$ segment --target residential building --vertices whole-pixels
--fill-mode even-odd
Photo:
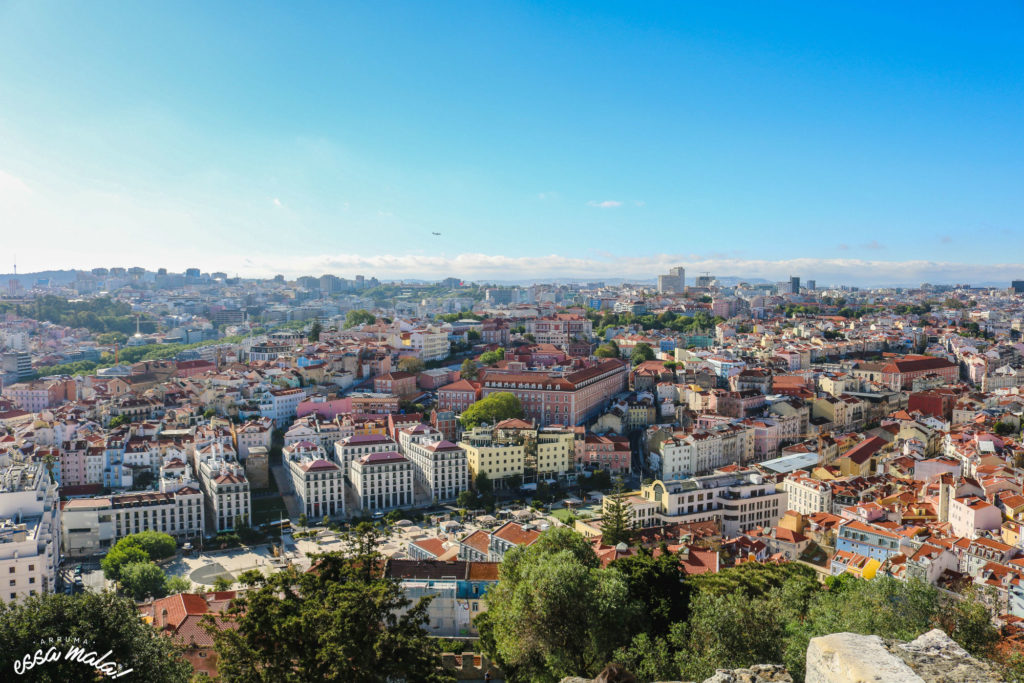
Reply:
[[[967,496],[959,498],[951,498],[949,502],[949,519],[952,533],[957,536],[972,538],[976,538],[979,532],[985,530],[999,530],[1002,523],[1002,514],[999,508],[976,496]]]
[[[358,456],[352,461],[349,475],[355,492],[356,504],[361,511],[372,512],[410,506],[414,505],[414,469],[412,463],[405,457],[396,451],[379,451]]]
[[[897,534],[881,527],[856,520],[850,520],[841,524],[837,530],[836,545],[836,551],[844,551],[883,561],[891,556],[901,552],[900,547],[901,537]]]
[[[335,442],[334,446],[335,460],[341,467],[345,476],[351,477],[350,469],[353,462],[362,456],[374,453],[390,452],[398,450],[398,444],[389,437],[383,434],[361,434],[348,437]]]
[[[584,439],[584,445],[582,457],[577,459],[577,468],[582,469],[607,471],[615,475],[629,474],[631,467],[631,457],[632,453],[629,440],[626,436],[587,434]]]
[[[180,593],[139,605],[139,614],[159,632],[173,641],[180,649],[181,654],[189,662],[196,674],[203,673],[213,679],[217,678],[219,657],[212,634],[204,628],[205,619],[212,619],[219,629],[235,628],[236,624],[222,615],[238,595],[235,591],[220,591],[211,593]]]
[[[296,416],[296,408],[305,396],[305,390],[300,388],[273,389],[263,396],[260,404],[261,416],[271,418],[279,429],[288,425]]]
[[[730,473],[664,481],[657,480],[643,487],[641,492],[644,499],[658,503],[659,524],[688,523],[713,521],[719,524],[724,536],[734,536],[747,529],[758,526],[776,526],[786,510],[786,492],[776,490],[775,485],[765,481],[761,475],[752,473]]]
[[[274,423],[270,417],[260,419],[251,419],[240,425],[231,425],[235,438],[235,445],[239,458],[244,460],[248,457],[250,449],[254,447],[261,447],[270,450]]]
[[[65,503],[62,512],[62,537],[64,552],[70,556],[86,556],[103,552],[125,536],[143,531],[156,531],[169,534],[181,541],[203,535],[205,522],[204,495],[198,488],[186,486],[172,491],[148,491],[90,498],[73,499]]]
[[[412,462],[414,469],[414,479],[419,488],[426,491],[430,499],[438,502],[454,500],[460,492],[468,488],[468,467],[466,453],[461,447],[443,439],[440,432],[426,425],[420,425],[403,429],[399,433],[399,440],[403,454]]]
[[[738,425],[726,423],[687,431],[675,432],[660,442],[656,450],[659,456],[662,479],[672,480],[709,472],[730,464],[744,464],[754,459],[754,431]]]
[[[397,371],[391,371],[374,378],[374,391],[378,393],[392,394],[399,396],[404,396],[417,393],[416,375],[407,372]]]
[[[599,415],[612,397],[626,389],[628,364],[615,359],[607,359],[590,367],[571,372],[496,370],[489,369],[482,372],[482,398],[497,392],[511,392],[521,400],[525,418],[542,427],[553,424],[578,425]]]
[[[482,389],[481,384],[464,379],[460,380],[442,387],[438,390],[437,403],[437,409],[443,411],[452,411],[456,413],[461,413],[480,398]]]
[[[411,560],[389,559],[384,574],[389,578],[398,580],[407,598],[415,605],[421,598],[430,597],[426,628],[429,634],[436,637],[464,638],[479,636],[474,621],[475,617],[486,610],[487,604],[485,597],[486,591],[498,582],[498,562],[464,561]]]
[[[469,478],[471,483],[476,481],[477,476],[484,474],[499,488],[504,488],[509,477],[518,477],[521,483],[525,472],[526,440],[519,432],[506,436],[493,427],[477,427],[465,433],[458,445],[466,454]]]
[[[245,525],[252,525],[250,487],[246,477],[243,464],[238,461],[232,449],[226,449],[223,444],[215,443],[196,452],[197,468],[208,514],[207,519],[215,532],[230,531],[236,529],[236,518],[240,518]]]
[[[783,489],[787,494],[787,508],[803,515],[807,515],[819,512],[832,512],[832,487],[826,482],[814,479],[807,475],[803,470],[790,473],[783,481]]]
[[[528,334],[532,334],[538,344],[551,344],[555,346],[563,346],[574,340],[590,340],[593,336],[593,329],[592,322],[584,316],[572,314],[558,314],[551,316],[527,319],[525,327]]]
[[[344,480],[342,470],[333,460],[329,459],[324,447],[308,442],[299,442],[283,448],[282,455],[287,466],[298,507],[310,519],[319,519],[323,516],[336,516],[344,514],[345,507]]]
[[[14,463],[0,469],[0,582],[0,597],[4,602],[13,601],[26,596],[54,591],[56,587],[57,568],[60,561],[60,539],[61,535],[58,488],[50,476],[44,463],[40,461],[29,463]]]

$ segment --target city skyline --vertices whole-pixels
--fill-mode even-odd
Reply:
[[[115,264],[228,271],[246,276],[371,272],[386,279],[446,277],[518,279],[617,276],[648,279],[677,262],[699,271],[777,280],[790,274],[853,285],[1010,281],[1024,269],[994,247],[1020,238],[1023,133],[1018,116],[1024,97],[1016,77],[1024,54],[1020,6],[887,5],[711,8],[580,6],[557,9],[527,5],[483,10],[454,4],[427,8],[397,5],[308,6],[300,13],[269,5],[157,6],[11,2],[0,7],[0,210],[6,271],[16,255],[21,272]]]

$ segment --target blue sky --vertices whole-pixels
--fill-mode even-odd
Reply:
[[[789,273],[853,283],[1001,279],[1024,275],[1020,245],[1024,207],[1024,9],[1020,3],[561,3],[232,3],[66,2],[0,1],[0,271],[16,253],[20,270],[99,265],[190,266],[248,274],[363,273],[384,277],[653,276],[673,262],[725,274],[780,278]]]

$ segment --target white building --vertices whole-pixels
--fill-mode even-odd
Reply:
[[[342,469],[330,459],[322,446],[304,440],[284,448],[283,454],[300,509],[311,519],[319,519],[323,516],[336,516],[344,513],[344,479]]]
[[[422,490],[426,490],[431,499],[438,502],[454,500],[461,491],[468,489],[468,466],[466,452],[455,444],[445,440],[439,431],[426,425],[404,428],[398,433],[403,454],[412,462],[414,469],[414,480]]]
[[[214,443],[196,452],[197,466],[201,484],[213,529],[217,532],[234,530],[236,517],[241,517],[245,525],[251,525],[251,501],[249,484],[244,472],[244,465],[238,461],[232,449],[218,443]]]
[[[754,452],[754,433],[741,425],[723,424],[706,429],[698,429],[688,432],[676,432],[662,442],[657,450],[660,455],[662,478],[666,480],[673,480],[708,472],[730,464],[741,464],[752,460]]]
[[[1002,515],[999,508],[976,496],[967,496],[960,498],[952,498],[949,502],[949,520],[953,535],[975,539],[981,530],[999,530],[1002,523]]]
[[[128,535],[148,530],[163,532],[182,540],[203,535],[205,522],[204,496],[198,488],[186,486],[171,491],[157,492],[150,491],[72,500],[65,503],[62,513],[62,539],[64,552],[70,556],[85,556],[105,551],[120,539]]]
[[[351,465],[350,476],[356,495],[357,504],[361,510],[371,512],[414,505],[414,468],[411,462],[399,453],[392,451],[385,451],[366,454],[355,459]]]
[[[783,482],[783,488],[787,495],[787,501],[788,509],[793,510],[803,515],[807,515],[819,512],[832,512],[832,489],[829,483],[811,478],[803,470],[789,474]]]
[[[59,498],[56,484],[51,479],[43,462],[13,464],[0,469],[0,576],[5,583],[1,586],[0,599],[9,602],[28,595],[54,591],[60,555],[59,542],[60,534]]]
[[[275,425],[280,428],[285,427],[295,418],[298,404],[305,398],[305,390],[300,388],[290,388],[272,390],[261,396],[260,408],[262,417],[267,417],[273,420]]]
[[[353,462],[364,455],[375,453],[398,451],[398,445],[394,440],[384,434],[365,434],[363,435],[353,435],[335,442],[334,446],[335,452],[335,460],[341,467],[345,476],[351,476],[350,468]]]
[[[270,451],[274,422],[269,418],[259,418],[250,420],[234,428],[237,451],[240,459],[247,459],[250,448],[257,447],[263,447]]]
[[[787,509],[787,494],[776,490],[774,484],[765,481],[761,475],[752,473],[712,475],[672,481],[657,480],[641,489],[644,499],[659,503],[658,515],[662,524],[714,521],[719,524],[724,536],[730,537],[756,526],[776,526]]]

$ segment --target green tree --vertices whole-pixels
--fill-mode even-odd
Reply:
[[[425,368],[425,364],[421,359],[414,357],[407,357],[401,359],[398,363],[398,369],[401,371],[416,374],[422,372]]]
[[[147,597],[163,597],[166,593],[167,578],[162,569],[150,561],[129,563],[122,566],[119,573],[119,581],[123,589],[137,601],[141,601]]]
[[[134,545],[143,549],[150,560],[158,560],[170,557],[176,553],[177,547],[176,542],[171,535],[161,532],[149,530],[127,535],[115,544],[123,546]]]
[[[619,346],[614,341],[610,341],[599,346],[595,351],[594,355],[601,358],[618,358],[620,354]]]
[[[165,587],[165,594],[170,595],[181,593],[190,593],[193,589],[193,585],[187,578],[180,576],[167,576]]]
[[[1017,430],[1012,424],[1000,421],[994,425],[993,430],[997,436],[1006,436],[1014,434]]]
[[[237,578],[238,582],[247,586],[252,586],[261,583],[264,579],[264,575],[257,569],[250,569],[240,573]]]
[[[631,355],[631,363],[635,366],[643,362],[653,360],[655,359],[655,354],[651,346],[648,344],[641,342],[636,345]]]
[[[620,482],[615,493],[610,496],[604,505],[601,528],[602,532],[602,543],[614,546],[620,543],[628,543],[632,535],[631,510],[630,504],[626,500]]]
[[[88,650],[102,654],[112,651],[106,661],[116,662],[126,669],[134,669],[121,680],[144,680],[171,683],[188,683],[192,669],[173,642],[140,619],[136,606],[131,600],[109,593],[84,592],[73,595],[45,593],[12,602],[0,603],[0,641],[4,644],[0,651],[0,669],[11,675],[15,659],[36,651],[45,642],[78,639],[88,644]],[[80,663],[63,658],[34,669],[26,679],[46,683],[107,679],[96,674]]]
[[[753,598],[742,593],[732,593],[727,595],[697,594],[691,604],[691,615],[689,621],[675,624],[671,630],[669,639],[677,651],[676,659],[682,678],[700,680],[712,676],[716,668],[740,668],[759,663],[780,663],[783,658],[785,624],[771,597]]]
[[[308,526],[308,518],[304,511],[298,517],[297,522],[299,527],[303,527],[304,528]]]
[[[117,415],[111,418],[108,424],[108,429],[115,429],[124,425],[132,423],[128,415]]]
[[[95,340],[99,345],[111,346],[115,344],[124,344],[128,339],[127,335],[121,332],[110,332],[108,333],[101,333],[95,336]]]
[[[237,630],[219,630],[210,618],[206,627],[214,638],[220,659],[218,669],[225,682],[302,683],[306,681],[349,681],[353,683],[383,683],[387,681],[421,681],[428,683],[451,681],[452,677],[438,668],[438,647],[426,631],[428,597],[412,605],[396,580],[381,577],[378,568],[381,560],[375,544],[380,540],[369,524],[346,544],[349,550],[314,556],[314,566],[309,572],[290,568],[272,575],[260,586],[237,599],[226,614],[238,624]]]
[[[615,649],[626,644],[631,627],[638,620],[638,606],[629,599],[626,583],[621,573],[602,570],[590,545],[583,537],[563,527],[544,532],[536,542],[527,548],[516,548],[507,553],[499,569],[499,582],[488,591],[488,611],[478,619],[482,644],[511,675],[514,680],[553,682],[570,675],[593,677],[609,661]]]
[[[477,363],[471,359],[465,359],[460,368],[460,375],[462,379],[473,380],[477,378],[479,367]]]
[[[591,473],[591,475],[587,481],[587,486],[593,490],[604,491],[612,487],[611,474],[606,470],[596,470]]]
[[[123,566],[135,563],[142,563],[151,561],[148,555],[140,546],[130,544],[122,546],[120,542],[111,549],[101,561],[101,565],[106,579],[113,580],[119,580]]]
[[[464,429],[470,429],[483,423],[493,424],[509,418],[522,418],[524,414],[519,398],[509,392],[496,392],[474,403],[461,414],[460,418]]]
[[[484,365],[493,365],[505,358],[505,348],[499,348],[493,351],[488,351],[480,355],[479,362]]]
[[[655,635],[667,634],[671,625],[676,622],[684,621],[688,618],[691,589],[677,554],[670,552],[663,546],[657,554],[642,546],[636,554],[619,558],[610,567],[624,576],[630,597],[641,604],[646,632]]]
[[[456,505],[460,508],[470,510],[478,508],[480,504],[479,497],[475,491],[469,490],[468,489],[460,492],[456,500]]]
[[[229,576],[221,575],[216,578],[213,585],[214,591],[226,591],[230,590],[234,582]]]
[[[364,309],[359,309],[357,310],[349,311],[346,315],[344,326],[346,329],[363,324],[372,324],[376,322],[376,317]]]
[[[313,342],[317,342],[320,340],[320,336],[322,332],[322,326],[319,321],[315,321],[312,325],[309,332],[307,337],[308,341]]]

